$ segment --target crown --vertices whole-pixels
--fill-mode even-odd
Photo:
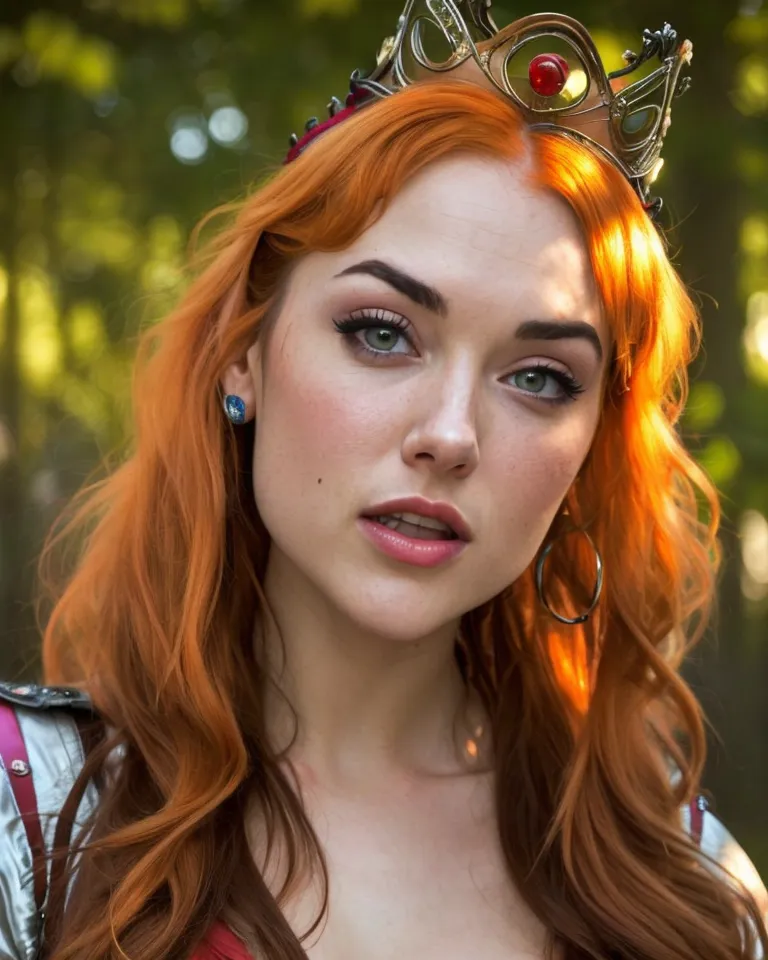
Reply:
[[[385,40],[372,73],[353,72],[346,104],[334,97],[328,105],[329,117],[324,123],[312,117],[301,138],[293,134],[286,162],[291,162],[315,139],[360,108],[423,79],[447,77],[469,81],[498,92],[516,105],[531,128],[551,130],[585,144],[613,162],[632,184],[649,214],[655,219],[663,202],[650,198],[650,189],[663,164],[660,154],[671,119],[672,101],[690,87],[690,77],[680,75],[692,58],[692,43],[678,38],[677,32],[667,23],[658,31],[644,30],[640,53],[624,52],[624,67],[607,74],[590,33],[581,23],[565,15],[544,13],[527,16],[499,30],[491,15],[492,0],[407,0],[395,35]],[[644,65],[650,65],[637,80],[629,78]]]

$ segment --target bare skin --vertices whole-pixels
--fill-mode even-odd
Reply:
[[[465,689],[452,649],[461,615],[498,594],[531,564],[587,454],[598,423],[609,338],[577,223],[561,200],[526,187],[521,171],[501,161],[459,155],[434,165],[409,183],[378,222],[343,252],[310,254],[296,266],[267,351],[258,342],[225,372],[222,387],[246,401],[248,418],[257,417],[253,494],[273,542],[264,586],[274,620],[265,626],[275,677],[299,717],[298,736],[288,756],[330,868],[330,912],[326,923],[304,943],[311,960],[392,960],[396,957],[493,960],[544,957],[546,931],[525,905],[504,869],[495,826],[492,746],[478,700]],[[361,533],[360,516],[370,506],[406,495],[455,505],[471,528],[471,540],[460,555],[440,566],[424,569],[385,555]],[[391,265],[438,292],[443,303],[417,300],[359,263]],[[295,893],[284,910],[298,936],[310,926],[318,910],[316,880]],[[580,335],[548,339],[519,337],[532,319],[584,326]],[[276,746],[289,742],[293,727],[279,697],[269,698],[267,715]],[[333,322],[369,315],[370,329],[341,334]],[[264,865],[260,823],[256,815],[249,824],[256,863]],[[556,374],[575,378],[580,390],[571,397]],[[277,891],[281,870],[271,866],[266,879]]]

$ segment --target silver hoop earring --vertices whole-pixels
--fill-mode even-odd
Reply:
[[[224,411],[229,419],[233,424],[240,425],[245,422],[246,414],[246,404],[238,395],[227,395],[224,399]]]
[[[596,583],[591,602],[587,612],[575,618],[566,618],[552,610],[544,594],[543,581],[544,564],[555,543],[558,538],[549,543],[543,551],[537,562],[535,576],[538,595],[541,602],[553,618],[564,624],[573,625],[585,623],[596,607],[601,594],[603,582],[603,568],[602,559],[598,550],[588,533],[582,529],[567,532],[580,532],[586,537],[595,553],[596,561]]]

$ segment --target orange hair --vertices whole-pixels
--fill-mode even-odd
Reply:
[[[537,916],[566,947],[567,959],[619,956],[645,960],[733,960],[752,955],[748,917],[768,950],[765,928],[751,897],[705,870],[681,826],[680,807],[697,789],[706,751],[700,708],[677,672],[684,654],[705,628],[714,594],[719,513],[716,491],[682,445],[675,427],[686,396],[686,370],[701,337],[696,313],[637,197],[616,168],[565,137],[527,129],[512,106],[498,96],[467,84],[430,82],[412,87],[363,110],[330,131],[244,203],[175,312],[141,337],[134,377],[135,441],[126,461],[102,482],[85,487],[75,500],[73,516],[49,537],[39,568],[55,602],[44,632],[44,680],[88,689],[110,734],[92,754],[78,786],[103,770],[110,750],[119,744],[122,762],[108,774],[65,916],[58,906],[54,960],[186,958],[215,918],[224,914],[268,960],[301,960],[305,955],[279,909],[297,875],[326,865],[312,829],[266,738],[263,711],[264,665],[252,638],[253,623],[268,613],[261,587],[269,542],[251,490],[252,425],[233,429],[221,411],[219,380],[277,313],[288,267],[308,251],[343,249],[358,237],[411,177],[439,159],[463,151],[521,163],[536,188],[560,195],[581,224],[615,349],[606,384],[602,415],[590,454],[566,499],[570,524],[588,529],[605,562],[605,588],[594,616],[581,627],[558,627],[538,602],[531,568],[497,598],[464,616],[457,656],[493,717],[499,833],[510,877]],[[557,611],[586,608],[594,580],[594,554],[576,533],[559,541],[547,564],[547,595]],[[274,898],[249,854],[242,816],[252,802],[289,849],[289,878]],[[57,543],[81,532],[85,538],[76,569],[59,592],[46,572]],[[233,315],[224,328],[218,319],[225,300]]]

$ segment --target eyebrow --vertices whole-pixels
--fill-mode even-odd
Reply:
[[[448,312],[448,302],[439,291],[388,263],[375,259],[360,262],[342,270],[335,278],[359,274],[368,275],[383,281],[419,305],[441,316],[446,316]],[[540,340],[544,341],[577,338],[586,340],[593,348],[600,362],[603,357],[603,349],[598,333],[592,325],[584,321],[575,320],[563,321],[539,320],[528,320],[520,324],[515,332],[515,338],[521,340]]]
[[[441,316],[446,316],[448,312],[448,302],[436,289],[415,278],[403,271],[381,260],[371,259],[352,265],[336,275],[337,278],[356,274],[369,275],[386,283],[422,307]]]
[[[575,320],[563,321],[528,320],[520,324],[515,333],[515,338],[523,340],[552,340],[574,338],[585,339],[593,348],[600,362],[603,357],[603,348],[598,334],[594,326],[584,321]]]

